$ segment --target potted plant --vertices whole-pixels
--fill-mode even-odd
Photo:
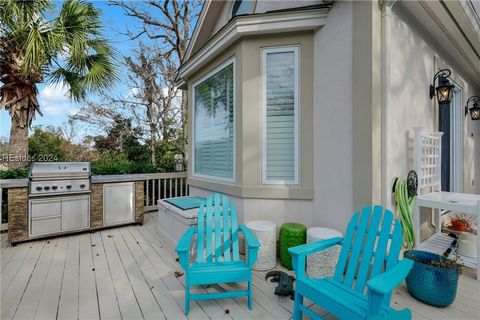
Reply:
[[[414,260],[414,265],[406,279],[406,283],[409,293],[417,299],[432,306],[441,307],[445,307],[451,304],[455,299],[457,291],[459,275],[461,270],[461,265],[454,260],[429,252],[417,250],[406,250],[403,257]]]
[[[403,247],[411,249],[404,252],[404,257],[413,260],[414,264],[405,281],[410,294],[419,300],[428,304],[439,307],[445,307],[451,304],[455,299],[457,291],[459,274],[461,265],[454,260],[446,258],[456,244],[456,240],[452,239],[452,246],[446,251],[444,256],[424,251],[414,250],[415,240],[412,209],[418,189],[418,177],[414,170],[408,173],[407,179],[396,179],[393,188],[395,194],[397,211],[403,228]],[[462,216],[456,216],[458,222],[456,227],[463,229],[462,231],[471,227],[471,221]]]
[[[474,222],[474,217],[465,215],[466,214],[453,214],[455,215],[451,218],[450,225],[446,227],[452,231],[456,233],[466,232],[475,233],[477,232],[474,228],[475,223]]]

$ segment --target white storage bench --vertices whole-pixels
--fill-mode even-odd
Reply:
[[[184,210],[166,201],[168,201],[176,198],[169,198],[171,199],[158,200],[159,216],[159,224],[158,226],[160,237],[174,250],[178,242],[188,228],[197,223],[198,207]],[[188,198],[196,200],[201,199],[197,197],[180,197],[185,199]]]

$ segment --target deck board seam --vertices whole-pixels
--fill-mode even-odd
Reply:
[[[44,278],[40,296],[42,296],[45,289],[46,283],[46,281],[48,277],[48,270],[50,270],[53,259],[53,258],[58,247],[57,246],[58,239],[54,239],[55,243],[55,248],[51,256],[47,270],[47,271],[45,274],[45,278]],[[34,313],[34,318],[36,317],[37,311],[39,307],[40,301],[42,299],[38,298]],[[23,295],[22,298],[23,300]],[[33,273],[32,274],[33,276]]]
[[[30,272],[29,278],[24,288],[21,296],[18,302],[17,303],[15,310],[12,316],[12,320],[15,316],[16,312],[17,312],[20,305],[20,303],[31,279],[36,266],[44,249],[46,242],[45,240],[44,242],[39,255],[38,255],[31,273]],[[22,264],[23,266],[23,263]]]
[[[101,230],[99,236],[99,237],[102,244],[103,251],[105,255],[105,259],[107,264],[108,269],[108,273],[112,282],[113,288],[115,295],[115,299],[117,303],[117,306],[121,317],[123,320],[123,316],[121,310],[119,300],[118,302],[118,297],[117,290],[115,286],[115,282],[112,276],[112,274],[109,261],[106,253],[106,249],[104,244],[104,240],[102,236],[101,235]],[[101,315],[100,313],[100,317],[101,319]]]
[[[124,272],[130,286],[130,288],[134,296],[139,309],[143,319],[145,319],[145,317],[138,299],[137,294],[135,291],[131,281],[128,275],[128,273],[124,265],[119,252],[116,244],[114,240],[113,241],[113,245],[120,261],[121,263],[122,268]],[[113,230],[114,236],[117,236],[117,229]]]
[[[96,274],[94,274],[95,292],[97,304],[97,311],[99,318],[100,319],[101,319],[100,308],[100,304],[98,291],[98,287]],[[95,263],[94,252],[92,242],[92,233],[89,233],[89,237],[90,251],[92,259],[92,263],[94,269],[95,267]]]
[[[169,261],[164,259],[160,253],[158,252],[153,243],[146,238],[144,233],[139,233],[137,237],[132,230],[137,230],[132,227],[127,227],[128,231],[135,240],[140,243],[143,241],[148,245],[149,245],[158,258],[168,267],[171,266],[173,271],[175,268],[174,264]],[[200,308],[207,318],[211,318],[210,317],[207,311],[202,307],[201,306],[202,302],[200,301],[192,301],[192,303],[194,303],[198,306],[200,306]],[[185,288],[184,284],[183,284],[181,279],[177,278],[176,279],[176,280],[183,289]],[[144,248],[140,246],[146,257],[149,259],[150,263],[154,264],[153,263],[148,256],[144,250]],[[218,302],[215,303],[223,310],[226,310],[220,306]],[[176,298],[175,299],[176,301],[180,308],[181,308],[181,306]],[[138,236],[143,238],[143,240],[138,238]],[[167,285],[165,284],[166,288],[168,289]],[[230,316],[227,317],[230,318]]]
[[[149,256],[145,251],[143,247],[139,246],[143,253],[143,254],[152,266],[155,266],[154,262],[152,262],[150,257]],[[167,291],[171,292],[170,291],[166,282],[165,282],[163,277],[161,277],[161,281],[165,287]],[[179,309],[180,310],[182,310],[182,308],[177,299],[174,297],[175,302]],[[134,240],[138,241],[132,233],[131,232],[129,227],[128,230]],[[155,273],[157,273],[158,275],[158,273],[155,269]]]

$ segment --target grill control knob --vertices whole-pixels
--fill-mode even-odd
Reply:
[[[42,187],[38,186],[36,188],[37,191],[41,191],[42,189]]]
[[[85,184],[81,184],[80,187],[81,188],[85,188],[87,186]]]
[[[67,190],[68,189],[71,189],[72,187],[72,185],[66,185]]]
[[[53,187],[52,185],[52,190],[57,190],[58,188],[55,184]]]
[[[47,191],[51,188],[49,186],[45,186],[44,189],[45,190]]]

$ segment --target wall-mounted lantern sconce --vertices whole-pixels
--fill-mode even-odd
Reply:
[[[180,151],[176,153],[174,157],[175,161],[175,172],[182,172],[184,171],[183,160],[183,155]]]
[[[473,96],[468,99],[466,104],[465,107],[465,115],[466,117],[469,111],[470,113],[472,121],[473,120],[480,120],[480,97],[478,96]],[[468,106],[470,102],[473,102],[473,106],[469,109],[468,110]]]
[[[435,90],[438,102],[439,103],[446,103],[446,104],[450,103],[454,85],[452,85],[448,79],[452,72],[448,69],[442,69],[436,73],[433,80],[433,84],[430,85],[430,98],[432,99],[435,95]],[[438,84],[435,89],[435,82],[438,78]]]

